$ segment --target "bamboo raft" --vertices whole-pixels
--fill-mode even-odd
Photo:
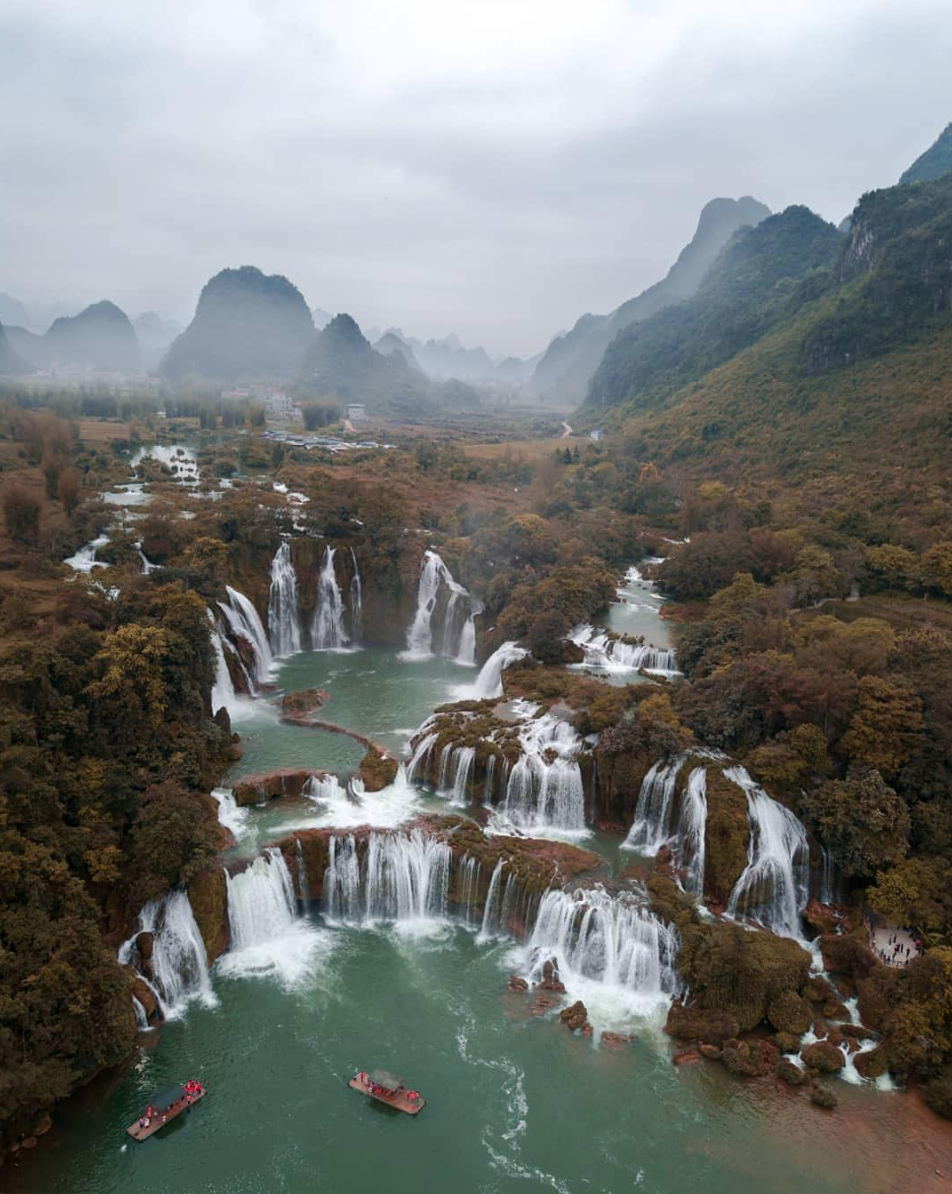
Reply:
[[[186,1098],[184,1087],[179,1086],[170,1088],[154,1098],[151,1104],[156,1111],[147,1128],[140,1127],[138,1119],[126,1129],[127,1133],[138,1142],[144,1141],[169,1123],[175,1118],[204,1098],[207,1091],[203,1090]]]
[[[384,1104],[412,1116],[418,1114],[426,1104],[426,1100],[419,1096],[415,1099],[410,1098],[410,1091],[402,1081],[386,1071],[375,1070],[370,1076],[362,1072],[354,1076],[348,1083],[350,1087]]]

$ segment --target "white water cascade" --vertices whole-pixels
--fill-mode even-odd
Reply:
[[[337,580],[334,561],[337,549],[326,547],[324,553],[318,581],[318,591],[317,602],[311,630],[313,650],[341,650],[348,646],[349,640],[344,627],[344,606],[340,587]]]
[[[672,817],[677,776],[684,761],[684,756],[678,756],[672,759],[656,761],[646,774],[641,785],[633,822],[623,846],[653,857],[668,841],[673,833]]]
[[[588,624],[582,624],[574,629],[569,636],[570,640],[585,651],[585,660],[581,666],[593,667],[612,672],[626,672],[644,670],[652,674],[669,675],[679,675],[675,650],[671,648],[661,648],[648,644],[633,644],[625,642]]]
[[[451,852],[448,845],[416,829],[407,834],[370,833],[361,859],[355,837],[331,838],[329,860],[324,879],[324,898],[328,919],[357,924],[392,923],[399,932],[426,933],[446,922]]]
[[[545,830],[573,833],[585,833],[584,793],[581,770],[575,757],[583,742],[569,722],[552,713],[535,716],[535,707],[528,705],[520,711],[527,717],[519,736],[523,754],[509,774],[504,805],[505,815],[512,823],[524,831],[544,834]]]
[[[362,634],[362,580],[356,555],[352,546],[350,550],[353,568],[353,573],[350,586],[350,603],[351,639],[355,644],[359,644]]]
[[[475,747],[446,745],[440,754],[437,783],[437,790],[449,797],[452,804],[463,807],[468,803],[468,791],[472,779],[475,761]]]
[[[473,685],[466,688],[466,695],[471,699],[490,699],[503,696],[502,674],[508,666],[527,656],[528,652],[513,642],[505,642],[485,662],[479,672]]]
[[[727,915],[753,919],[779,935],[801,939],[800,913],[808,901],[809,849],[805,827],[791,811],[773,799],[755,783],[743,767],[735,766],[724,770],[725,777],[743,789],[747,798],[750,833],[747,865],[729,896]]]
[[[184,1015],[190,1002],[197,1000],[207,1007],[218,1005],[210,983],[205,947],[186,892],[175,891],[156,901],[150,901],[140,912],[136,931],[120,948],[117,959],[122,965],[132,964],[155,995],[162,1016],[167,1020],[179,1019]],[[141,972],[148,965],[139,955],[136,940],[141,932],[152,933],[151,981]]]
[[[550,890],[544,894],[526,950],[526,977],[535,983],[541,979],[545,961],[554,958],[570,998],[582,997],[597,1027],[598,1019],[615,1019],[619,1010],[642,1013],[668,1001],[681,987],[674,965],[680,941],[675,927],[663,923],[634,896],[627,893],[612,895],[600,887],[582,891]]]
[[[460,862],[457,881],[457,888],[459,895],[459,902],[468,928],[475,928],[475,906],[482,870],[481,863],[475,858],[467,854]]]
[[[216,671],[210,694],[211,709],[213,716],[222,706],[226,709],[232,721],[246,717],[252,710],[251,702],[241,696],[236,692],[225,657],[223,640],[211,610],[206,610],[210,625],[210,637],[216,660]]]
[[[275,657],[283,658],[302,651],[302,633],[296,572],[292,560],[290,543],[286,538],[280,545],[272,562],[268,614],[268,632],[272,651]]]
[[[62,562],[77,572],[88,573],[97,567],[108,567],[106,563],[96,560],[96,553],[99,548],[106,546],[109,542],[109,536],[104,534],[96,538],[80,548],[73,556],[67,558]]]
[[[219,970],[230,976],[273,975],[290,987],[311,973],[314,955],[327,938],[298,913],[293,879],[280,850],[271,846],[244,870],[234,876],[226,872],[228,912],[231,940],[229,950],[218,962]]]
[[[431,549],[424,553],[419,584],[415,617],[408,631],[406,657],[411,658],[426,658],[434,653],[435,629],[433,620],[443,588],[450,590],[440,629],[439,649],[436,653],[455,658],[461,662],[472,663],[475,659],[475,638],[474,609],[468,591],[456,582],[439,555]]]
[[[251,647],[253,658],[251,678],[256,688],[265,682],[272,666],[272,656],[267,634],[255,607],[245,595],[230,586],[226,586],[228,601],[218,603],[232,636],[246,641]]]
[[[682,797],[678,828],[678,859],[683,872],[683,886],[685,891],[699,899],[703,894],[705,869],[705,838],[707,813],[706,768],[698,766],[692,770]]]

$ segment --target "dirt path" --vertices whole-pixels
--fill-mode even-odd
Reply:
[[[564,429],[563,433],[561,438],[568,438],[573,434],[573,430],[571,426],[568,422],[564,421],[561,424]]]

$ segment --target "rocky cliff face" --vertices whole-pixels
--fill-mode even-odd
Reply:
[[[296,375],[315,330],[304,297],[288,279],[279,275],[268,276],[252,265],[234,269],[224,269],[203,287],[192,323],[174,340],[160,367],[163,375],[176,380],[192,375],[228,382],[259,380],[284,382]]]

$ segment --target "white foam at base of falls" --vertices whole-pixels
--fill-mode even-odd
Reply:
[[[725,777],[743,789],[747,798],[750,833],[747,866],[737,881],[728,901],[727,916],[752,918],[779,935],[802,939],[800,913],[808,902],[809,850],[805,828],[791,811],[773,799],[755,783],[744,767],[734,766],[724,770]]]
[[[376,792],[358,791],[354,784],[350,791],[345,790],[334,776],[309,780],[301,793],[315,803],[315,815],[305,821],[296,822],[288,828],[354,828],[365,825],[383,829],[395,829],[422,812],[420,793],[408,781],[405,768],[401,765],[392,784]]]
[[[279,849],[270,847],[244,870],[233,876],[226,873],[229,926],[231,934],[229,950],[217,961],[216,970],[228,977],[272,976],[288,987],[298,985],[313,974],[317,962],[330,948],[331,935],[319,929],[298,912],[293,879]]]
[[[268,633],[273,656],[284,658],[301,651],[303,643],[296,572],[291,556],[290,542],[286,539],[281,542],[272,562],[268,614]]]
[[[151,962],[153,977],[148,983],[157,998],[161,1013],[167,1021],[183,1017],[190,1002],[197,1001],[208,1008],[218,1005],[210,981],[205,948],[186,891],[173,891],[161,899],[147,903],[139,914],[136,931],[120,948],[118,956],[119,963],[140,966],[135,942],[139,933],[148,932],[154,936]]]
[[[605,1029],[634,1018],[658,1013],[681,988],[674,964],[680,941],[675,927],[661,923],[636,896],[626,893],[613,895],[599,887],[581,891],[550,890],[543,895],[529,940],[521,950],[523,975],[532,983],[541,980],[544,962],[555,957],[569,1002],[582,998],[595,1029]]]

